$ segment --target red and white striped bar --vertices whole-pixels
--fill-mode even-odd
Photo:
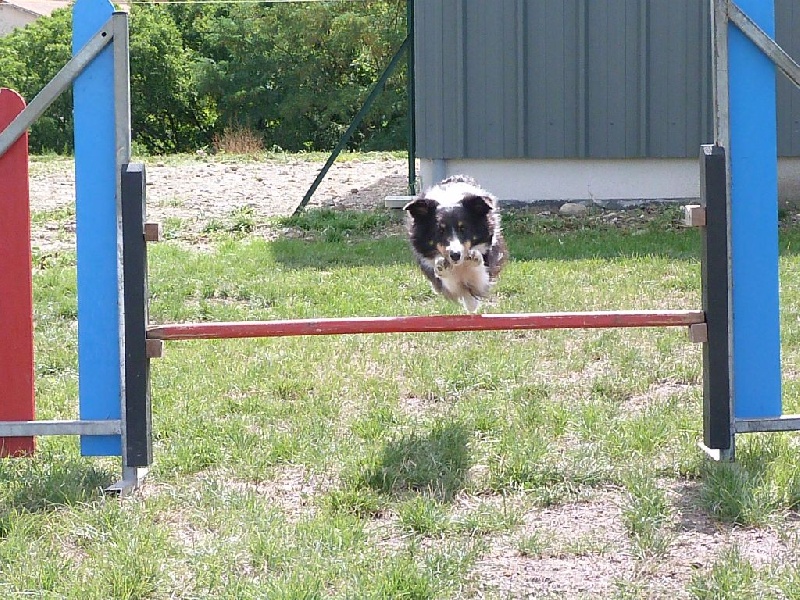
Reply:
[[[332,318],[239,322],[218,322],[171,324],[149,326],[147,334],[148,339],[171,340],[251,338],[290,336],[467,331],[570,329],[605,328],[631,328],[688,326],[705,322],[704,312],[700,310],[668,310],[664,311],[619,311],[512,314],[454,315]]]

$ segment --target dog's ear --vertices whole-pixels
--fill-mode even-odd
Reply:
[[[487,196],[471,195],[466,195],[461,201],[463,206],[468,210],[474,214],[485,216],[496,207],[492,198]]]
[[[404,210],[408,211],[414,219],[424,219],[434,214],[438,203],[432,199],[420,197],[413,200],[404,206]]]

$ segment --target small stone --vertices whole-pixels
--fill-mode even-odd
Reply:
[[[587,207],[581,203],[577,203],[569,202],[562,205],[559,210],[559,214],[563,216],[576,216],[584,214],[587,210]]]

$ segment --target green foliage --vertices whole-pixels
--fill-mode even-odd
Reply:
[[[177,25],[161,4],[139,6],[132,14],[130,39],[131,71],[132,122],[134,139],[151,153],[169,153],[195,148],[206,144],[213,124],[217,116],[212,102],[197,95],[193,75],[193,65],[197,58],[194,52],[184,48]]]
[[[140,151],[159,154],[186,151],[213,144],[214,137],[228,128],[245,128],[263,139],[265,147],[296,151],[329,150],[336,144],[405,37],[405,0],[375,0],[355,3],[272,4],[186,5],[139,4],[132,8],[130,26],[132,126],[133,143]],[[0,85],[18,90],[30,101],[71,56],[71,12],[60,10],[0,40]],[[406,116],[405,73],[401,67],[388,81],[363,123],[351,138],[350,149],[395,149],[405,147]],[[35,152],[69,152],[72,148],[72,104],[69,90],[48,111],[31,130],[31,149]]]
[[[199,92],[215,101],[219,113],[218,128],[235,124],[263,132],[266,147],[277,147],[293,151],[329,149],[336,143],[403,39],[405,2],[395,0],[384,0],[366,3],[316,3],[311,6],[303,4],[244,4],[206,9],[174,7],[177,20],[184,24],[183,31],[194,30],[194,34],[185,40],[202,57],[197,63]],[[404,79],[401,75],[392,78],[351,142],[351,148],[382,149],[402,147],[404,143],[405,117]]]
[[[63,66],[71,57],[71,11],[64,9],[53,11],[49,18],[41,18],[23,29],[18,29],[0,39],[0,86],[15,89],[29,102]],[[61,152],[70,151],[72,147],[73,114],[71,87],[56,100],[50,108],[31,129],[29,135],[29,146],[32,152],[39,153],[50,151]]]

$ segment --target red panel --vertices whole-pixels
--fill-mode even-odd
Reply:
[[[0,258],[0,329],[3,333],[3,341],[0,345],[0,421],[34,420],[34,383],[32,289],[27,134],[24,134],[0,159]],[[0,89],[0,130],[4,129],[25,106],[24,100],[16,93],[7,89]],[[35,443],[33,437],[0,438],[0,456],[30,454],[34,451]]]
[[[335,318],[253,322],[190,323],[155,326],[148,328],[148,337],[152,339],[172,340],[189,339],[218,339],[286,336],[416,332],[588,328],[617,328],[684,326],[706,322],[703,311],[691,310],[677,311],[623,311],[564,313],[459,315]]]

